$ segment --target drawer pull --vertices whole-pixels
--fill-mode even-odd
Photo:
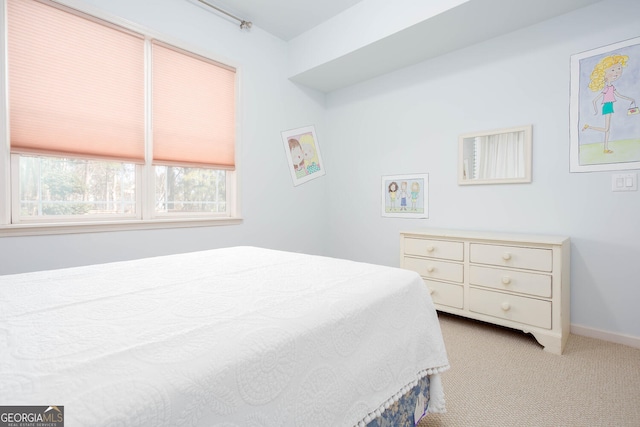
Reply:
[[[432,288],[428,288],[429,290],[429,294],[432,295],[434,294],[435,290]]]
[[[435,268],[436,267],[429,265],[431,266],[428,266],[426,270],[428,270],[426,271],[430,273],[434,272]]]
[[[508,252],[504,252],[502,256],[503,260],[507,261],[511,259],[511,254]]]
[[[503,276],[502,279],[502,283],[505,285],[507,285],[511,283],[511,278],[508,276]]]
[[[509,302],[503,302],[501,305],[501,309],[506,312],[510,310],[511,307],[510,306]]]
[[[434,251],[435,248],[432,246],[428,246],[426,249],[426,251],[430,253]]]

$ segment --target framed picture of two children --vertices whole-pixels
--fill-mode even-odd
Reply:
[[[325,175],[324,164],[322,159],[314,125],[281,132],[290,172],[294,186],[296,186],[322,176]]]

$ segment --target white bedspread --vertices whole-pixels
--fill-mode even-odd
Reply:
[[[52,271],[0,276],[0,405],[64,405],[67,427],[104,426],[182,426],[231,427],[354,426],[426,375],[436,375],[449,367],[436,313],[425,285],[416,273],[390,267],[249,247],[239,247]],[[442,403],[441,391],[432,390],[432,401]]]

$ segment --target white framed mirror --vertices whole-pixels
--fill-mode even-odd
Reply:
[[[521,183],[531,183],[532,137],[532,125],[527,125],[496,130],[469,133],[460,135],[458,151],[458,181],[460,185]]]

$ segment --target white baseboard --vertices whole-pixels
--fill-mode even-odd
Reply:
[[[570,332],[574,334],[592,338],[600,339],[606,341],[625,345],[636,348],[640,348],[640,337],[635,337],[630,335],[620,334],[583,326],[574,324],[571,324]]]

